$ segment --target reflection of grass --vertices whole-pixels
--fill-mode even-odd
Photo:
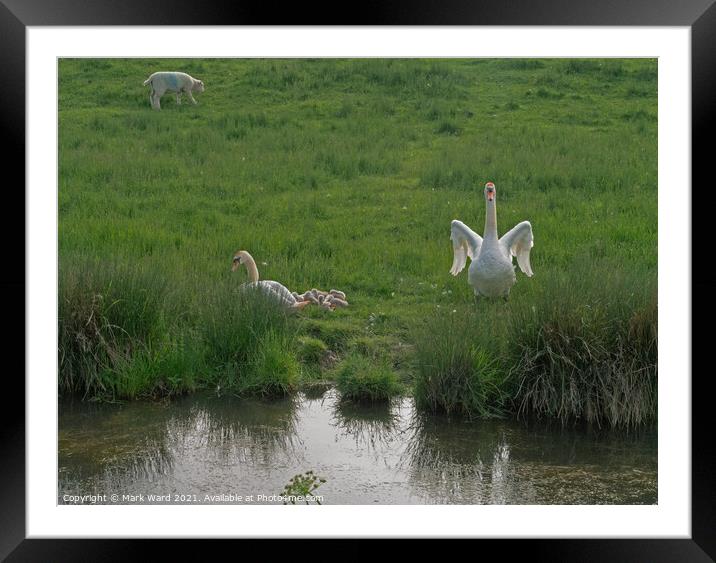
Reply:
[[[497,438],[492,426],[483,427],[493,421],[480,422],[479,428],[473,424],[421,412],[415,412],[411,419],[408,432],[404,438],[406,448],[401,457],[401,464],[407,468],[411,481],[427,484],[431,488],[431,497],[441,503],[452,502],[485,503],[487,491],[484,480],[489,479],[491,470],[490,461],[498,446]]]
[[[372,445],[379,443],[388,443],[395,438],[400,430],[400,416],[395,411],[391,402],[381,402],[368,405],[338,400],[334,408],[334,425],[346,433],[354,437],[357,443],[368,443]]]
[[[474,422],[466,422],[415,410],[410,420],[406,440],[407,447],[404,455],[409,463],[416,468],[430,467],[437,468],[452,466],[461,466],[470,471],[480,470],[482,463],[481,458],[489,459],[497,446],[494,421],[479,422],[482,426],[478,428]]]
[[[218,397],[207,393],[198,393],[189,398],[178,398],[168,406],[162,402],[134,401],[121,405],[82,403],[75,413],[71,406],[62,405],[59,438],[60,487],[65,492],[88,490],[88,483],[106,482],[106,490],[117,488],[117,484],[145,480],[155,481],[157,476],[170,474],[178,456],[184,464],[188,451],[201,450],[227,463],[246,458],[258,464],[274,463],[277,454],[292,455],[298,416],[298,399],[291,397],[268,400],[246,399],[229,396]]]
[[[657,60],[535,59],[424,60],[336,59],[209,59],[205,60],[61,59],[59,63],[59,391],[103,398],[170,395],[204,387],[271,392],[293,389],[298,368],[304,380],[325,378],[333,367],[316,363],[318,348],[299,345],[298,337],[316,338],[341,359],[359,353],[375,361],[383,358],[407,380],[410,350],[426,365],[412,327],[422,319],[455,311],[480,326],[466,330],[477,339],[460,352],[462,365],[496,365],[500,374],[525,366],[525,381],[506,390],[518,400],[508,407],[584,417],[587,407],[613,422],[648,420],[652,402],[640,397],[638,414],[619,395],[643,385],[639,375],[603,386],[572,376],[561,359],[542,394],[534,384],[549,367],[543,331],[519,330],[509,351],[486,341],[487,325],[507,331],[512,318],[528,317],[533,303],[540,319],[528,328],[557,323],[568,340],[549,340],[549,350],[572,361],[579,308],[601,299],[596,288],[577,289],[585,275],[597,286],[605,272],[622,272],[634,289],[653,286],[656,280],[657,170]],[[480,188],[489,179],[498,185],[500,233],[524,218],[533,223],[536,243],[532,256],[535,278],[520,277],[507,306],[474,305],[465,276],[450,277],[449,221],[458,217],[480,233],[485,218]],[[246,275],[228,273],[230,254],[242,246],[255,255],[262,278],[279,280],[292,290],[339,288],[347,293],[350,306],[332,313],[314,308],[289,317],[278,311],[246,308],[234,291]],[[149,71],[169,66],[187,71],[208,84],[197,105],[176,106],[168,95],[160,112],[151,112],[143,82]],[[587,340],[600,365],[615,364],[601,344],[624,344],[620,371],[627,370],[631,353],[637,371],[652,348],[638,350],[623,338],[625,321],[647,309],[628,289],[609,299],[632,307],[604,317],[622,337],[617,340]],[[285,377],[262,388],[252,365],[277,365]],[[581,398],[561,404],[562,382],[578,382]],[[589,315],[583,329],[592,336],[606,333]],[[585,398],[599,388],[600,402],[589,407]],[[557,315],[549,309],[568,302]],[[430,344],[449,350],[450,342]]]
[[[588,424],[564,425],[554,419],[541,420],[532,419],[527,423],[495,419],[469,422],[417,411],[410,421],[410,433],[400,440],[407,445],[401,461],[410,471],[410,480],[431,487],[431,491],[446,502],[485,503],[555,504],[650,503],[656,502],[657,470],[656,455],[657,437],[655,429],[599,428]]]
[[[275,450],[286,451],[292,447],[298,416],[298,400],[292,397],[281,398],[270,400],[262,400],[225,397],[215,398],[207,395],[202,397],[184,420],[176,420],[171,424],[177,428],[182,428],[185,433],[197,431],[209,445],[227,447],[241,446],[249,455],[262,458],[269,455]]]
[[[174,454],[168,439],[164,417],[164,405],[151,402],[138,402],[127,405],[88,403],[74,404],[63,402],[60,406],[60,425],[58,439],[59,484],[62,492],[80,492],[89,490],[87,482],[100,478],[111,483],[129,479],[135,481],[156,475],[170,473],[174,464]]]

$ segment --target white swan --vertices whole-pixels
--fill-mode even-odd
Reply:
[[[454,258],[450,272],[454,277],[463,270],[468,256],[472,259],[468,272],[468,282],[473,288],[476,296],[501,297],[507,298],[516,278],[512,257],[516,257],[520,268],[528,277],[533,275],[529,259],[530,251],[533,246],[533,235],[530,221],[523,221],[506,233],[498,241],[496,217],[496,191],[493,183],[489,182],[485,185],[486,213],[484,239],[460,221],[454,219],[451,224],[451,239],[453,244]]]
[[[278,282],[271,280],[259,280],[258,270],[255,262],[251,255],[245,250],[239,250],[234,255],[232,263],[232,272],[237,270],[242,263],[246,267],[251,281],[243,286],[249,287],[254,286],[260,288],[265,294],[274,298],[286,307],[295,308],[302,308],[311,302],[297,300],[292,293],[284,286]]]

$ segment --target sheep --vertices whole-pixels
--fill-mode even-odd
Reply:
[[[183,72],[154,72],[142,85],[151,85],[150,98],[151,107],[158,110],[160,109],[160,97],[167,91],[176,93],[176,99],[177,105],[181,103],[181,94],[183,91],[194,105],[198,102],[192,97],[192,92],[204,92],[205,88],[204,83]]]

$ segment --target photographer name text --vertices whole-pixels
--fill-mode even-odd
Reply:
[[[125,503],[131,504],[178,503],[199,503],[203,504],[224,503],[294,503],[298,504],[319,502],[323,502],[323,497],[310,495],[244,494],[223,493],[219,494],[148,494],[144,493],[134,494],[87,494],[83,495],[63,494],[62,501],[66,504],[102,504]]]

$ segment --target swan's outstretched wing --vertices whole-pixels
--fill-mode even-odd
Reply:
[[[515,256],[521,270],[528,276],[534,275],[530,264],[530,251],[533,246],[533,234],[531,225],[529,221],[523,221],[502,236],[500,242],[510,257]]]
[[[465,266],[468,255],[471,260],[475,260],[479,254],[483,239],[463,223],[458,220],[453,220],[451,224],[451,239],[453,246],[454,254],[454,258],[450,273],[455,276],[459,274]]]

